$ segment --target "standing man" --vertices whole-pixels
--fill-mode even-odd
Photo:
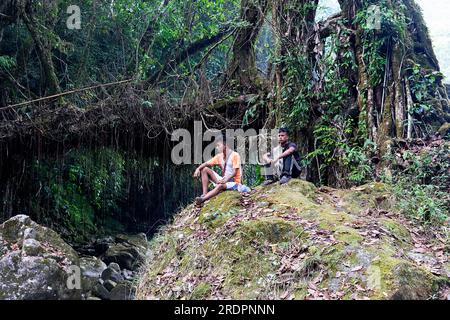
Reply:
[[[217,141],[216,147],[219,152],[217,155],[208,161],[202,164],[195,170],[194,175],[196,178],[201,177],[203,194],[195,199],[197,204],[199,205],[222,192],[226,190],[237,190],[241,192],[248,192],[249,188],[241,184],[241,174],[242,170],[241,165],[241,159],[239,154],[231,149],[227,144],[225,135],[223,135],[221,139]],[[208,168],[214,165],[220,165],[222,176],[217,173],[210,168]],[[208,186],[210,179],[214,185],[214,189],[208,192]]]
[[[278,138],[279,146],[273,149],[272,152],[263,155],[265,180],[263,184],[265,186],[269,185],[279,180],[280,184],[285,184],[291,180],[291,178],[298,178],[301,172],[300,165],[300,157],[297,146],[296,144],[289,141],[289,132],[287,128],[279,128]]]

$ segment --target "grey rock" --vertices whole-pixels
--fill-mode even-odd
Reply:
[[[122,272],[121,271],[120,266],[116,263],[113,262],[109,264],[108,267],[109,268],[117,272],[118,273]]]
[[[116,287],[117,285],[117,283],[111,280],[108,280],[104,282],[104,287],[109,291],[110,291]]]
[[[105,253],[102,259],[107,263],[116,262],[122,269],[137,270],[142,263],[144,262],[146,257],[148,256],[149,248],[148,242],[146,237],[144,233],[133,236],[131,235],[120,235],[116,236],[116,240],[118,243],[111,245]]]
[[[95,257],[84,257],[80,259],[80,266],[82,277],[82,289],[86,292],[90,291],[93,287],[98,281],[101,276],[103,271],[107,268],[105,263],[99,259]]]
[[[107,267],[105,263],[99,259],[95,257],[83,257],[81,258],[80,259],[80,266],[82,273],[82,275],[87,277],[94,278],[100,278],[102,273]]]
[[[110,295],[110,299],[113,300],[134,300],[135,296],[136,290],[129,282],[123,282],[119,284],[111,291]]]
[[[26,228],[24,231],[24,233],[23,238],[26,239],[36,239],[37,234],[35,229],[31,228]]]
[[[124,280],[123,276],[119,273],[109,267],[103,271],[101,277],[101,279],[105,281],[110,280],[117,282]]]
[[[102,284],[98,283],[93,287],[92,294],[102,299],[103,300],[109,300],[110,298],[110,293]]]
[[[23,255],[32,256],[37,256],[44,253],[45,251],[40,242],[34,239],[25,239],[24,241],[23,239],[22,249],[22,253]]]
[[[125,269],[122,272],[122,274],[125,280],[132,280],[134,277],[135,276],[133,272],[129,270]]]
[[[70,299],[81,299],[81,290],[68,289],[67,284],[70,274],[69,266],[78,265],[78,255],[57,233],[50,229],[33,222],[28,216],[20,215],[12,218],[0,225],[0,241],[2,253],[0,260],[0,300]]]
[[[121,243],[125,242],[137,247],[147,247],[148,245],[148,241],[146,236],[144,233],[140,233],[136,235],[128,235],[120,234],[116,236],[116,242]]]

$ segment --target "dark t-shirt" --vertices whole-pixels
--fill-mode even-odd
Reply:
[[[294,158],[298,164],[299,166],[300,164],[300,155],[298,151],[298,148],[296,144],[292,142],[287,142],[282,148],[283,152],[284,152],[290,148],[293,147],[295,150],[293,154]]]

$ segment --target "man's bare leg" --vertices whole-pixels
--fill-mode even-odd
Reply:
[[[213,170],[207,167],[201,170],[202,192],[203,190],[202,196],[205,196],[208,192],[208,188],[209,180],[211,180],[215,183],[217,184],[218,182]]]
[[[196,198],[196,202],[199,204],[200,204],[208,200],[217,195],[223,191],[226,190],[226,184],[217,184],[216,187],[203,196],[201,197]]]

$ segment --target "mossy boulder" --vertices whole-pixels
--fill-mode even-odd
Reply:
[[[344,210],[349,213],[358,215],[363,213],[370,209],[375,210],[391,210],[396,207],[391,187],[383,183],[378,182],[374,182],[365,185],[353,188],[349,190],[340,190],[336,193],[340,198],[339,206]]]
[[[70,268],[79,264],[79,257],[72,247],[63,241],[56,232],[32,221],[28,216],[18,215],[0,225],[0,241],[2,254],[0,260],[0,300],[47,299],[81,299],[81,293],[79,289],[68,288],[67,281],[72,272]]]
[[[223,193],[219,196],[214,198],[207,202],[201,210],[199,218],[200,223],[203,223],[207,225],[212,228],[218,227],[224,224],[232,215],[237,213],[242,208],[240,203],[241,199],[239,192],[235,191],[229,191]]]
[[[405,221],[399,216],[388,185],[380,183],[374,183],[347,190],[337,190],[329,188],[317,189],[312,183],[294,179],[286,185],[272,185],[265,188],[259,187],[247,198],[236,192],[225,192],[208,202],[200,210],[190,206],[178,214],[172,224],[166,227],[151,241],[152,255],[142,269],[138,284],[137,299],[379,299],[429,299],[438,289],[439,278],[431,272],[431,268],[412,259],[416,244]]]
[[[257,241],[262,243],[266,241],[273,244],[290,241],[294,239],[300,241],[300,237],[303,231],[302,227],[295,224],[295,223],[276,217],[274,218],[264,218],[241,222],[239,229],[242,238],[253,241]]]
[[[388,218],[382,218],[381,220],[381,224],[390,232],[393,237],[399,240],[408,243],[412,242],[411,241],[411,237],[410,233],[406,227],[402,225],[398,222],[392,219]]]

